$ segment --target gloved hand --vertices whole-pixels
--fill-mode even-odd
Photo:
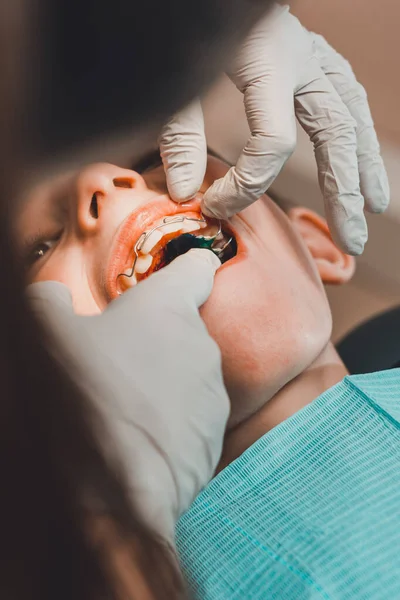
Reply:
[[[358,83],[348,62],[333,50],[322,37],[308,32],[290,12],[289,8],[276,5],[272,11],[257,24],[243,44],[234,60],[228,75],[244,96],[244,103],[251,135],[235,166],[221,179],[216,181],[205,194],[202,208],[205,215],[227,218],[249,205],[268,189],[295,148],[296,140],[295,116],[308,134],[314,146],[320,185],[323,194],[327,219],[331,233],[338,246],[350,254],[361,254],[368,236],[366,222],[363,211],[364,203],[369,211],[378,213],[384,211],[389,201],[389,186],[364,88]],[[203,179],[206,165],[204,126],[200,102],[195,102],[167,124],[160,138],[160,146],[171,197],[180,202],[194,195],[198,190]]]
[[[62,351],[62,360],[67,360],[73,376],[92,398],[103,414],[125,465],[134,500],[149,524],[171,540],[177,519],[212,476],[220,456],[225,427],[229,412],[229,401],[222,377],[220,351],[209,335],[198,310],[211,293],[214,274],[221,262],[208,250],[197,249],[190,251],[124,294],[98,316],[78,316],[73,312],[70,291],[62,284],[51,281],[29,285],[28,293],[36,309],[50,329]]]

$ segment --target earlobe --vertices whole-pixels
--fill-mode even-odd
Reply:
[[[332,239],[326,221],[312,210],[302,207],[294,207],[288,211],[288,216],[299,233],[314,259],[323,283],[328,284],[342,284],[348,282],[353,276],[355,269],[355,261],[354,257],[348,255],[337,248]]]

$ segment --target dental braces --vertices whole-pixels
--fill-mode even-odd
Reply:
[[[203,223],[207,225],[207,221],[203,218],[186,217],[182,215],[175,216],[168,216],[164,218],[162,223],[154,227],[150,230],[141,234],[134,246],[133,251],[135,255],[134,261],[130,273],[121,273],[117,276],[117,280],[121,277],[133,278],[133,277],[137,261],[139,257],[139,253],[144,244],[153,232],[172,223],[184,222],[185,221]],[[224,244],[222,248],[215,248],[214,245],[215,241],[222,232],[222,227],[220,219],[218,222],[218,232],[213,236],[201,236],[206,242],[211,242],[209,248],[213,252],[219,257],[232,241],[233,237],[231,236],[228,241]],[[191,234],[191,231],[186,233]]]

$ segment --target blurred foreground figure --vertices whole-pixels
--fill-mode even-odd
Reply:
[[[2,478],[0,596],[9,600],[129,598],[182,598],[183,586],[171,549],[156,529],[143,522],[131,498],[125,476],[103,422],[82,391],[67,373],[65,353],[49,345],[44,331],[34,317],[23,295],[22,273],[18,271],[9,225],[10,213],[17,209],[16,199],[32,177],[37,179],[45,165],[60,170],[64,161],[80,162],[85,152],[101,153],[106,142],[118,151],[122,131],[131,141],[137,131],[145,139],[151,138],[158,124],[174,111],[182,107],[222,66],[225,50],[243,34],[269,4],[264,1],[207,0],[189,8],[182,0],[152,3],[81,1],[63,2],[18,1],[0,5],[0,157],[2,168],[0,183],[0,271],[6,288],[1,297],[0,371],[2,386],[0,453]],[[210,370],[215,373],[220,410],[215,443],[220,445],[227,412],[226,393],[221,380],[218,349],[206,333],[195,304],[187,297],[194,347],[199,338],[194,335],[196,329],[212,352],[205,351],[211,361],[198,361],[195,376],[209,382]],[[96,365],[96,352],[102,353],[100,364],[113,361],[112,348],[100,348],[83,332],[82,345],[91,349],[90,361]],[[198,262],[205,289],[212,284],[212,264]],[[132,340],[135,336],[127,318],[119,334]],[[175,389],[175,401],[186,392],[186,383]],[[140,304],[132,300],[132,311],[140,312]],[[168,303],[162,310],[177,310]],[[128,295],[121,304],[127,309]],[[210,477],[213,462],[206,469]]]

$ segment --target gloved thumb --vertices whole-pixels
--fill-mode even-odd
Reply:
[[[64,284],[54,281],[44,281],[31,284],[27,287],[26,292],[28,298],[31,302],[34,309],[42,312],[50,310],[55,307],[60,307],[72,313],[74,313],[71,293],[68,287]]]
[[[200,188],[205,175],[207,160],[207,149],[204,128],[204,121],[200,100],[196,100],[187,107],[175,115],[164,127],[159,140],[160,152],[164,166],[169,194],[174,201],[181,202],[193,198]]]
[[[219,259],[211,250],[195,248],[178,257],[167,266],[152,275],[147,279],[124,294],[124,300],[128,300],[128,296],[135,298],[136,308],[142,301],[148,308],[149,304],[156,309],[160,304],[160,311],[166,306],[178,309],[180,305],[191,306],[197,309],[207,300],[212,290],[215,272],[222,265]]]
[[[71,348],[75,348],[77,343],[77,326],[80,331],[74,310],[72,296],[68,287],[60,282],[50,281],[45,281],[32,284],[27,287],[26,292],[29,301],[36,315],[49,329],[55,340],[67,348],[69,343]],[[73,356],[75,352],[74,349],[69,355]],[[78,344],[82,346],[82,342]]]

